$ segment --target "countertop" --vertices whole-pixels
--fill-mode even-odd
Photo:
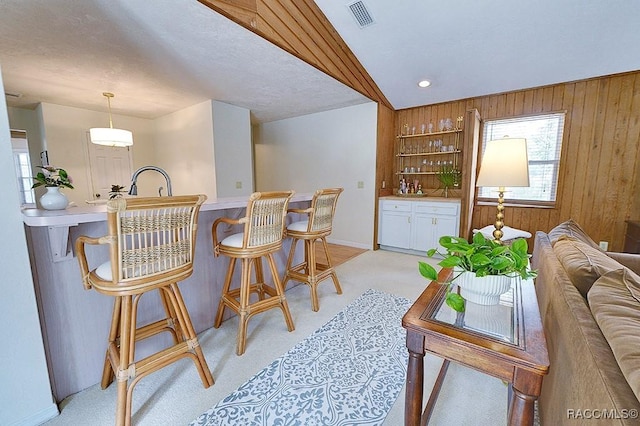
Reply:
[[[416,201],[427,202],[425,201],[442,202],[459,203],[462,201],[458,198],[433,197],[427,196],[418,196],[414,195],[408,196],[391,195],[389,196],[383,196],[378,198],[381,200],[395,200],[412,201]]]
[[[63,210],[23,209],[23,220],[26,225],[32,227],[61,226],[73,226],[82,223],[97,222],[106,220],[106,203],[99,204],[76,206],[70,206]],[[233,197],[224,197],[212,199],[208,199],[201,207],[201,211],[208,211],[229,209],[246,207],[249,195],[245,196]],[[292,196],[291,202],[309,201],[313,198],[313,193],[297,193]]]

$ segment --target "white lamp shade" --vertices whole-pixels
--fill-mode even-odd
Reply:
[[[90,138],[92,143],[101,145],[121,147],[133,146],[133,136],[131,131],[111,128],[90,128]]]
[[[489,141],[486,146],[482,160],[476,186],[483,187],[529,187],[528,159],[526,139],[522,138],[504,138],[501,139]]]

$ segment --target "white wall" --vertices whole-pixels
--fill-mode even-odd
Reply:
[[[218,197],[225,197],[249,195],[253,192],[254,185],[253,166],[253,154],[251,140],[250,110],[217,101],[213,101],[213,120],[215,155],[216,159],[215,168]]]
[[[81,205],[92,198],[91,180],[87,149],[89,129],[93,127],[105,127],[109,122],[107,113],[46,103],[41,103],[36,111],[42,124],[43,145],[47,149],[49,157],[49,163],[54,166],[64,168],[73,179],[74,189],[62,189],[69,200]],[[113,126],[133,131],[134,143],[133,148],[134,169],[153,155],[152,144],[153,129],[151,120],[137,118],[133,117],[113,115]],[[39,162],[39,158],[32,158],[33,163]]]
[[[206,194],[210,199],[217,197],[216,184],[215,161],[213,139],[212,101],[207,101],[159,118],[155,120],[155,126],[153,147],[155,155],[155,165],[164,169],[170,176],[172,183],[173,195],[180,195],[200,193]],[[164,186],[164,180],[158,173],[146,172],[142,175],[146,182],[154,173],[156,179],[161,178]],[[142,192],[139,190],[138,195],[156,195]]]
[[[0,340],[3,344],[0,353],[2,364],[0,371],[0,425],[37,425],[57,415],[58,409],[52,397],[36,303],[25,234],[17,191],[0,191],[0,203],[3,207],[3,223],[0,238],[4,243],[0,248],[0,269],[4,273],[1,281],[2,293],[0,301]],[[8,115],[5,102],[0,101],[0,178],[4,183],[5,188],[15,188],[17,185],[11,149]],[[4,91],[0,75],[0,93],[4,100]]]
[[[312,192],[317,189],[329,187],[343,187],[344,191],[339,198],[332,232],[329,241],[368,249],[373,247],[373,233],[374,223],[377,104],[372,102],[365,104],[272,122],[256,126],[254,136],[256,189],[259,191],[293,189],[297,192]],[[358,189],[358,182],[362,182],[364,188]]]

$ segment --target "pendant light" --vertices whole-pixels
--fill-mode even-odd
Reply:
[[[113,128],[111,112],[110,99],[114,97],[114,93],[104,92],[103,95],[107,98],[109,115],[109,128],[90,128],[90,138],[92,143],[100,145],[119,147],[127,147],[133,145],[133,136],[131,131]]]

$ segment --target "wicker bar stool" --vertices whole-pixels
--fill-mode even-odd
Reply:
[[[278,307],[282,310],[289,331],[294,331],[294,326],[273,256],[282,246],[286,215],[288,204],[294,192],[285,190],[284,192],[256,192],[250,196],[246,210],[246,216],[240,219],[220,218],[214,221],[212,229],[214,252],[216,256],[223,255],[228,256],[230,260],[214,324],[215,329],[221,325],[225,307],[230,308],[238,314],[239,318],[236,353],[241,356],[245,351],[247,326],[249,318],[256,314]],[[232,225],[243,224],[243,232],[230,235],[220,242],[217,233],[217,226],[222,223]],[[241,278],[239,287],[231,290],[233,272],[237,259],[241,259]],[[273,287],[265,283],[261,258],[266,256],[273,280]],[[255,282],[251,283],[251,270],[252,264],[255,272]],[[250,301],[251,293],[257,294],[257,301]]]
[[[317,292],[317,284],[330,276],[333,281],[337,294],[343,294],[339,281],[332,264],[327,244],[326,237],[331,234],[333,218],[338,198],[344,188],[330,188],[316,191],[309,208],[305,209],[288,209],[289,212],[308,214],[308,219],[291,223],[286,230],[286,236],[291,237],[292,241],[287,263],[285,276],[283,282],[284,289],[289,280],[295,280],[306,284],[310,287],[313,312],[319,310],[319,304]],[[304,241],[304,261],[296,265],[292,265],[298,240]],[[327,264],[316,263],[315,244],[316,240],[320,240],[327,260]]]
[[[131,424],[132,396],[134,387],[143,377],[185,357],[193,359],[205,389],[211,386],[214,381],[203,354],[177,283],[192,275],[198,215],[201,206],[207,197],[203,195],[188,196],[136,198],[110,200],[107,204],[108,235],[98,238],[83,236],[77,238],[75,245],[85,290],[93,288],[100,293],[115,297],[107,351],[101,384],[103,390],[116,378],[117,392],[116,425],[127,425]],[[143,294],[158,289],[166,317],[162,319],[140,327],[136,323],[139,302]],[[162,332],[170,332],[174,345],[139,360],[135,358],[136,342]],[[110,260],[90,271],[85,250],[86,244],[105,244],[109,246]]]

